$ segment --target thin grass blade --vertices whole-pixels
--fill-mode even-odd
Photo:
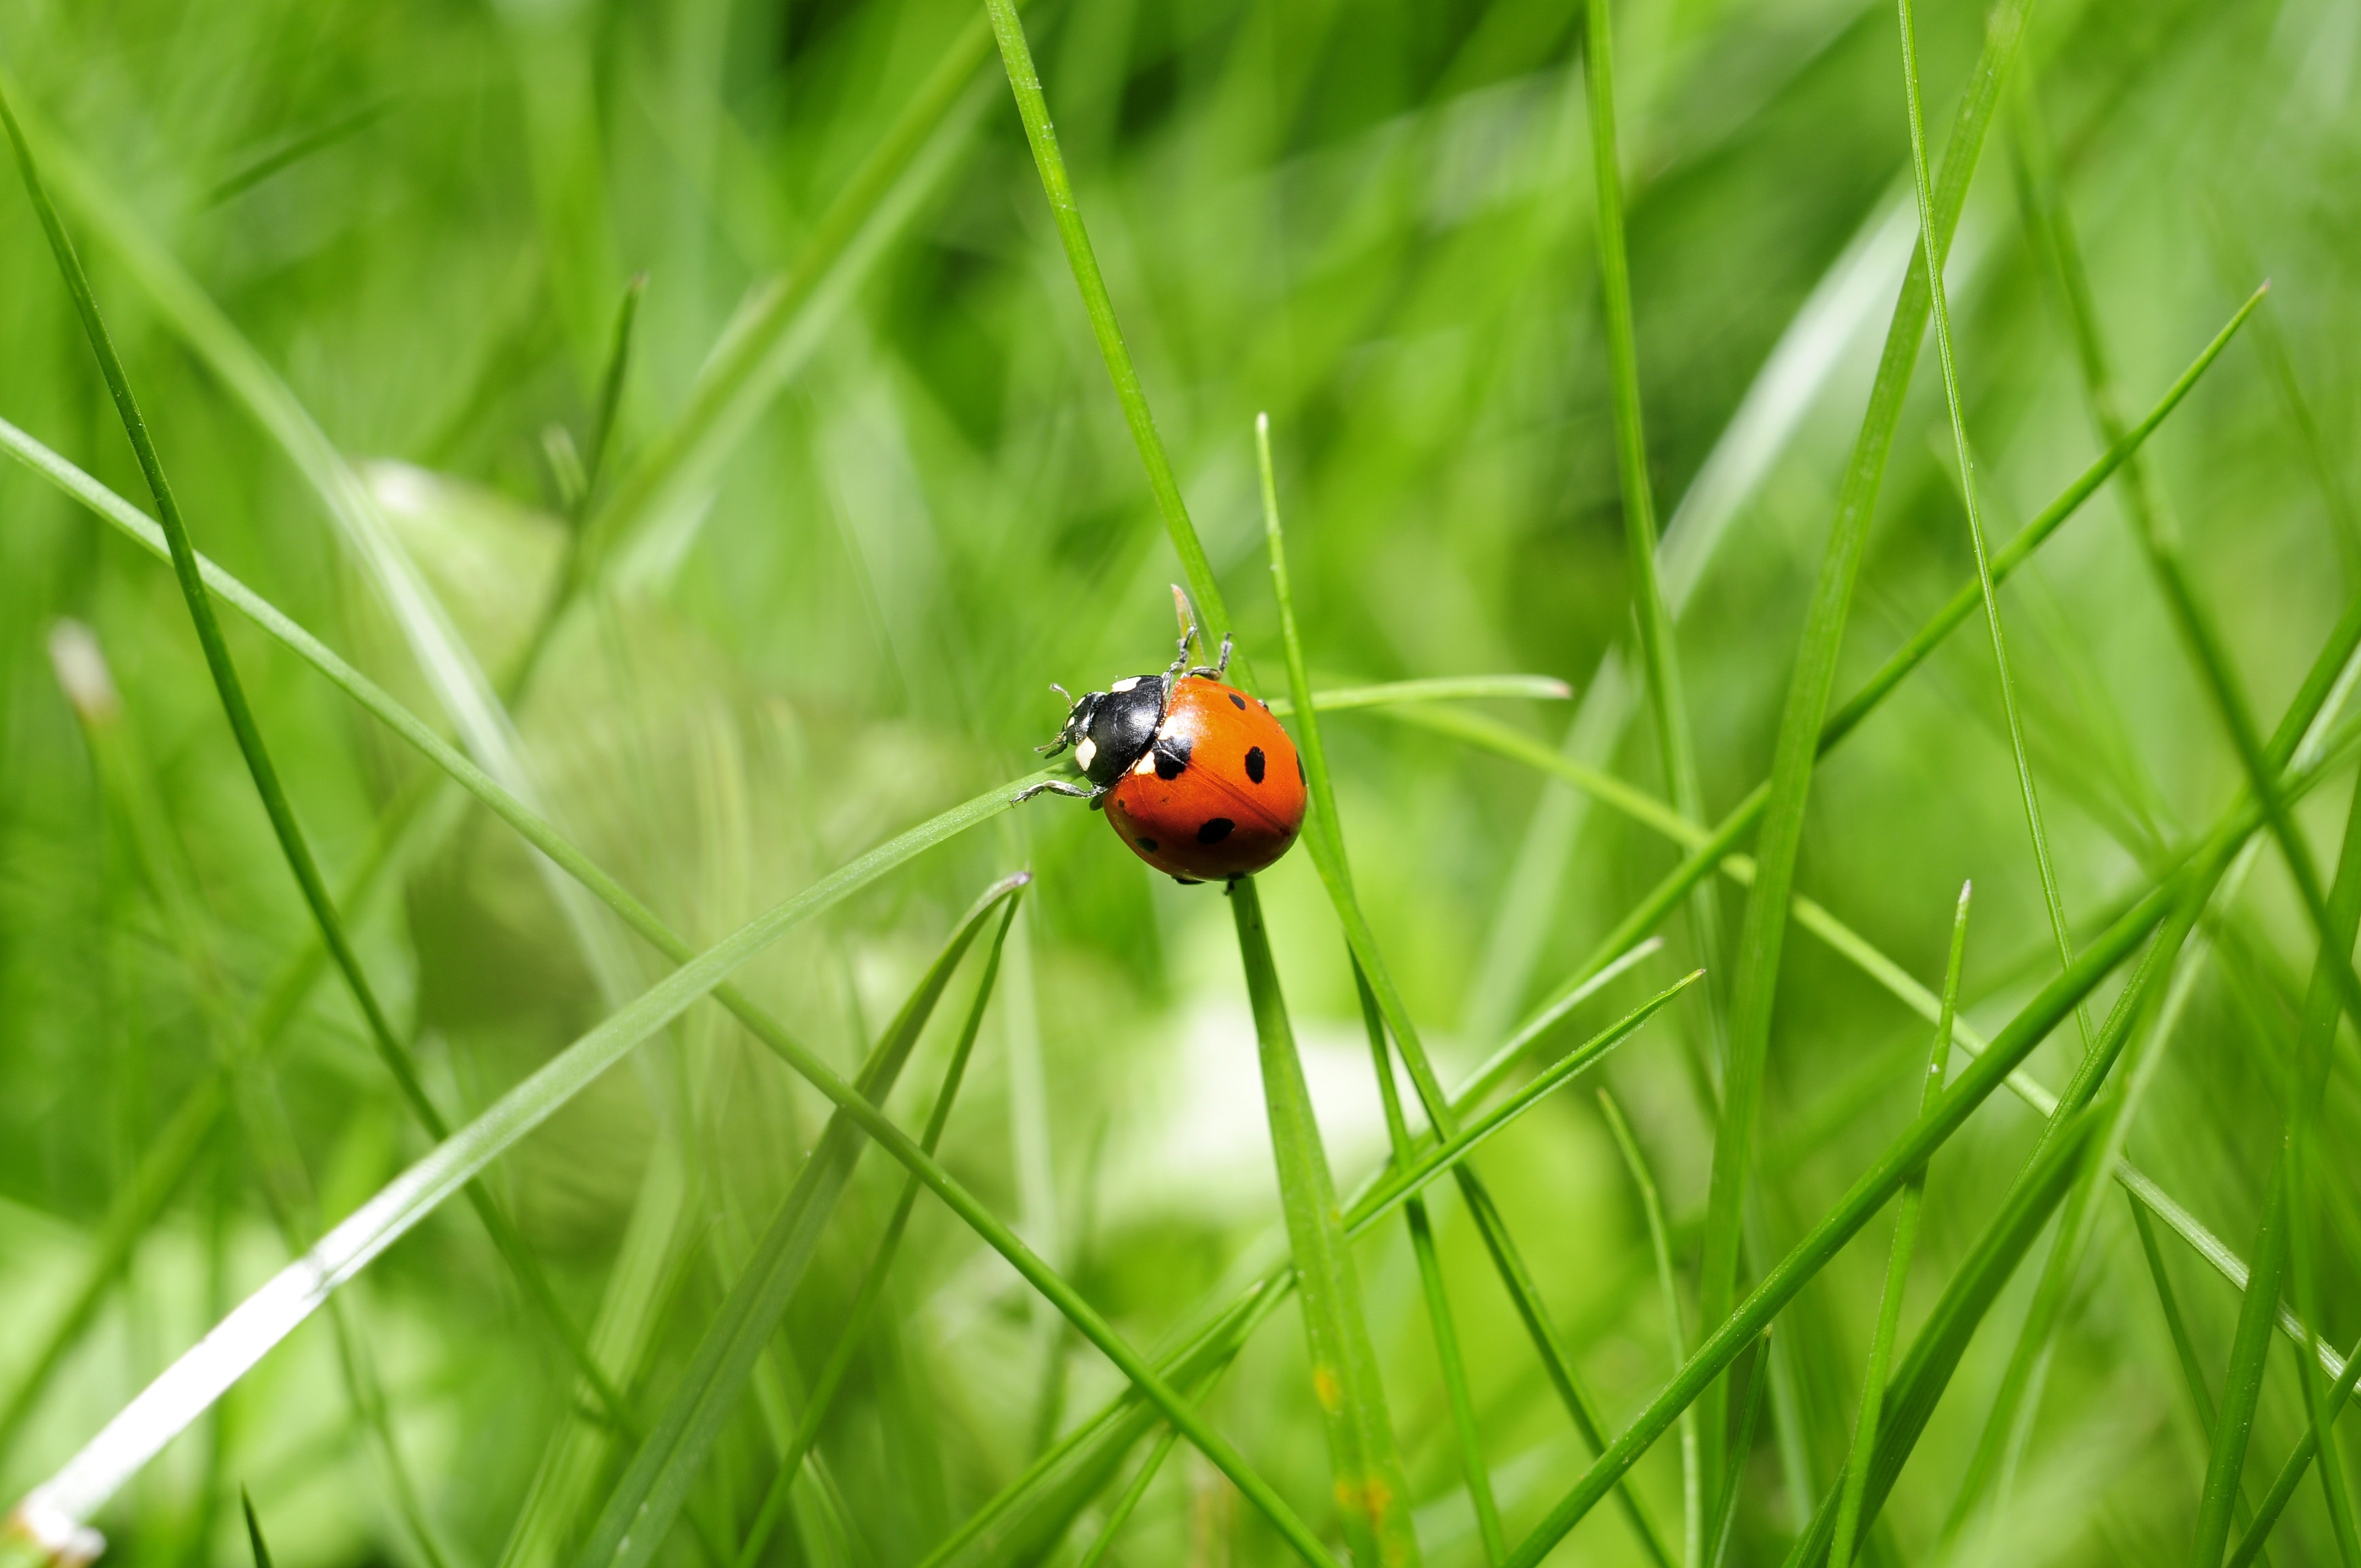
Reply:
[[[1666,1321],[1670,1355],[1675,1370],[1687,1360],[1686,1337],[1668,1228],[1655,1181],[1626,1120],[1611,1094],[1604,1087],[1597,1091],[1599,1106],[1641,1200],[1654,1259]],[[1700,1565],[1705,1560],[1703,1504],[1700,1483],[1694,1409],[1683,1412],[1679,1421],[1683,1503],[1683,1563]]]

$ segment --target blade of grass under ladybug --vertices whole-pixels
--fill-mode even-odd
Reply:
[[[355,698],[479,798],[676,962],[693,957],[687,944],[546,822],[329,649],[245,587],[200,556],[206,584]],[[787,1065],[853,1116],[899,1160],[910,1167],[1036,1288],[1041,1290],[1169,1414],[1179,1401],[1083,1299],[983,1207],[882,1118],[818,1058],[730,984],[714,984],[714,996]],[[1026,786],[1063,773],[1047,768],[978,796],[856,860],[807,892],[823,908],[881,876],[916,853],[1005,811]],[[129,504],[5,422],[0,422],[0,443],[152,552],[165,554],[160,531]],[[1316,1541],[1234,1449],[1191,1413],[1182,1417],[1188,1434],[1312,1562],[1324,1561]]]
[[[1169,538],[1183,569],[1204,638],[1215,646],[1233,625],[1144,392],[1075,197],[1028,42],[1014,0],[985,0],[985,8],[1039,178],[1093,332],[1139,455]],[[1251,660],[1241,650],[1232,662],[1237,682],[1252,690]]]
[[[1844,1470],[1828,1568],[1850,1568],[1858,1537],[1862,1502],[1878,1437],[1877,1423],[1884,1400],[1888,1369],[1914,1245],[1918,1214],[1927,1183],[1924,1169],[1905,1185],[1896,1203],[1895,1222],[1849,1457]],[[1972,883],[1963,883],[1958,899],[1945,976],[1941,1009],[1920,1081],[1918,1113],[1923,1114],[1943,1087],[1951,1047]]]
[[[758,1245],[699,1341],[697,1349],[607,1501],[577,1559],[581,1568],[642,1568],[662,1548],[689,1491],[800,1285],[823,1232],[867,1142],[850,1117],[832,1115]],[[993,888],[962,919],[872,1052],[853,1088],[874,1105],[885,1102],[956,969],[991,915],[1006,904],[992,945],[990,965],[995,969],[1010,916],[1027,879],[1012,879]],[[947,1114],[947,1097],[937,1107]]]
[[[790,1487],[859,1350],[921,1189],[915,1176],[907,1179],[870,1264],[849,1306],[841,1312],[842,1328],[808,1395],[791,1442],[780,1458],[775,1474],[737,1555],[738,1568],[755,1568],[787,1504]],[[920,1141],[920,1147],[931,1156],[937,1151],[958,1094],[999,972],[1002,953],[1017,905],[1012,899],[994,937],[977,987]]]
[[[1228,889],[1257,1034],[1264,1094],[1284,1219],[1301,1302],[1315,1398],[1326,1431],[1339,1522],[1352,1558],[1365,1568],[1419,1563],[1407,1480],[1402,1470],[1332,1175],[1285,1007],[1254,878],[1235,881]]]
[[[1404,1212],[1456,1440],[1463,1479],[1467,1486],[1487,1563],[1497,1565],[1506,1554],[1507,1542],[1482,1446],[1480,1431],[1446,1286],[1423,1199],[1405,1199]],[[1382,1017],[1356,960],[1352,966],[1396,1168],[1409,1168],[1414,1158],[1411,1135],[1403,1113]]]
[[[155,502],[163,537],[213,684],[278,843],[321,937],[366,1022],[372,1045],[417,1121],[438,1142],[448,1135],[448,1124],[426,1093],[407,1047],[394,1030],[361,963],[265,743],[221,630],[188,529],[79,258],[41,180],[28,143],[5,92],[0,92],[0,124],[5,124],[26,189]],[[590,1360],[578,1331],[560,1307],[545,1275],[488,1189],[471,1184],[467,1194],[529,1304],[545,1320],[598,1391],[609,1414],[622,1420],[624,1407]]]
[[[1348,944],[1378,1003],[1436,1136],[1448,1140],[1457,1132],[1456,1119],[1422,1047],[1418,1031],[1391,981],[1354,889],[1292,603],[1266,414],[1257,415],[1256,435],[1268,548],[1291,691],[1298,707],[1299,746],[1310,796],[1304,841],[1344,928]],[[1461,1168],[1455,1178],[1498,1273],[1571,1419],[1595,1451],[1605,1443],[1597,1401],[1586,1387],[1487,1188],[1473,1168]],[[1618,1505],[1658,1568],[1671,1568],[1663,1536],[1634,1490],[1618,1487]]]
[[[1669,1234],[1656,1184],[1625,1118],[1608,1089],[1597,1091],[1599,1106],[1640,1198],[1655,1264],[1666,1326],[1671,1361],[1675,1371],[1687,1359],[1686,1340]],[[1704,1516],[1697,1468],[1697,1442],[1693,1410],[1684,1411],[1679,1422],[1683,1508],[1683,1563],[1699,1565],[1704,1560]]]
[[[1784,701],[1757,844],[1760,875],[1745,904],[1731,976],[1728,1049],[1708,1193],[1698,1285],[1701,1333],[1714,1333],[1734,1310],[1746,1195],[1752,1179],[1764,1069],[1795,865],[1821,732],[1869,524],[1924,331],[1928,302],[1926,253],[1913,258],[1896,302],[1859,436],[1839,483],[1839,497]],[[1987,20],[1982,52],[1968,82],[1947,147],[1934,217],[1935,254],[1946,253],[2007,71],[2021,41],[2029,0],[1996,0]],[[1718,1489],[1722,1464],[1726,1400],[1708,1399],[1703,1413],[1702,1446],[1708,1487]]]

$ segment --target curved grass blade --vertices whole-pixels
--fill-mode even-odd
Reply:
[[[1365,1568],[1389,1568],[1420,1562],[1408,1485],[1401,1466],[1330,1169],[1281,994],[1255,882],[1249,877],[1234,881],[1228,889],[1257,1032],[1266,1105],[1308,1343],[1313,1388],[1326,1431],[1339,1520],[1351,1554]]]
[[[1355,892],[1292,605],[1269,444],[1268,414],[1257,418],[1257,445],[1268,552],[1291,689],[1295,697],[1310,802],[1304,840],[1345,933],[1349,947],[1391,1030],[1431,1125],[1446,1141],[1458,1132],[1455,1113],[1423,1049],[1419,1034],[1389,976]],[[1517,1247],[1477,1172],[1461,1170],[1457,1183],[1505,1288],[1572,1420],[1594,1451],[1605,1442],[1598,1407],[1562,1341]],[[1670,1559],[1660,1532],[1633,1490],[1618,1488],[1618,1506],[1658,1568],[1669,1568]]]
[[[1884,1400],[1888,1365],[1905,1290],[1926,1179],[1923,1169],[1905,1184],[1897,1203],[1894,1229],[1863,1383],[1861,1399],[1844,1476],[1828,1562],[1831,1568],[1850,1568],[1869,1472],[1878,1437],[1878,1419]],[[1972,883],[1963,883],[1957,904],[1944,985],[1941,1012],[1921,1082],[1920,1114],[1941,1091],[1948,1067],[1962,963]]]
[[[416,1119],[438,1142],[448,1135],[448,1125],[426,1093],[410,1053],[392,1027],[359,960],[254,718],[207,592],[191,536],[70,237],[47,193],[27,142],[5,93],[0,92],[0,122],[5,124],[25,185],[158,509],[162,533],[212,680],[278,843],[329,952],[363,1015],[372,1044]],[[526,1297],[589,1377],[610,1414],[621,1419],[624,1407],[602,1376],[524,1243],[486,1188],[471,1187],[467,1196]]]
[[[1460,1455],[1462,1477],[1468,1489],[1487,1563],[1496,1565],[1506,1556],[1507,1542],[1481,1442],[1481,1436],[1444,1278],[1423,1198],[1406,1199],[1404,1212]],[[1412,1161],[1412,1138],[1402,1109],[1381,1014],[1356,959],[1353,968],[1395,1167],[1407,1168]]]
[[[1929,301],[1927,264],[1946,255],[2004,79],[2020,43],[2030,0],[1994,0],[1982,49],[1953,123],[1929,227],[1936,241],[1913,258],[1894,310],[1859,437],[1848,462],[1782,712],[1757,847],[1759,875],[1745,905],[1731,982],[1729,1053],[1710,1174],[1700,1274],[1700,1324],[1710,1333],[1730,1314],[1735,1296],[1745,1193],[1752,1178],[1763,1074],[1795,868],[1825,714],[1869,524],[1924,329]],[[1708,1401],[1704,1423],[1705,1474],[1718,1486],[1723,1451],[1724,1400]]]
[[[1686,1339],[1667,1225],[1657,1187],[1628,1124],[1611,1094],[1604,1087],[1597,1091],[1600,1109],[1639,1195],[1650,1237],[1666,1321],[1671,1360],[1675,1370],[1687,1360]],[[1679,1422],[1683,1501],[1683,1563],[1688,1564],[1704,1563],[1704,1518],[1694,1411],[1684,1411]]]
[[[1110,1513],[1099,1534],[1079,1562],[1077,1568],[1100,1568],[1123,1527],[1126,1523],[1177,1442],[1179,1431],[1168,1428],[1151,1450]]]
[[[577,1560],[582,1568],[642,1568],[662,1548],[683,1502],[788,1306],[866,1141],[849,1118],[840,1112],[831,1117],[766,1232],[719,1309],[663,1411],[605,1505]],[[874,1105],[885,1101],[961,960],[995,908],[1006,904],[990,951],[994,969],[1018,895],[1031,878],[1023,872],[994,885],[972,907],[875,1047],[854,1088]],[[969,1036],[955,1064],[963,1068]],[[938,1108],[947,1114],[947,1095]]]
[[[909,1176],[855,1296],[841,1314],[843,1327],[811,1389],[791,1441],[780,1459],[775,1475],[736,1558],[737,1568],[756,1568],[771,1534],[785,1509],[793,1483],[860,1347],[917,1201],[920,1183]],[[938,1149],[965,1074],[998,974],[1003,948],[1016,908],[1013,899],[995,936],[919,1145],[930,1157]]]

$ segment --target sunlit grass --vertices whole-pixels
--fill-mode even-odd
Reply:
[[[0,66],[57,210],[0,194],[0,1474],[37,1535],[156,1564],[765,1564],[1812,1563],[2186,1561],[2352,1563],[2353,1260],[2361,1256],[2351,948],[2356,579],[2350,17],[2337,6],[1703,5],[1367,7],[565,5],[368,14],[0,3]],[[1009,807],[1070,687],[1163,663],[1176,579],[1300,741],[1313,805],[1300,853],[1233,898],[1160,883],[1071,802]],[[1972,875],[1978,912],[1964,966],[1944,911]]]

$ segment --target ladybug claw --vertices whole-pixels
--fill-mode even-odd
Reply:
[[[1028,786],[1016,795],[1010,805],[1021,804],[1040,794],[1049,793],[1076,797],[1091,797],[1095,807],[1096,802],[1091,792],[1070,783],[1058,780],[1049,780]]]

